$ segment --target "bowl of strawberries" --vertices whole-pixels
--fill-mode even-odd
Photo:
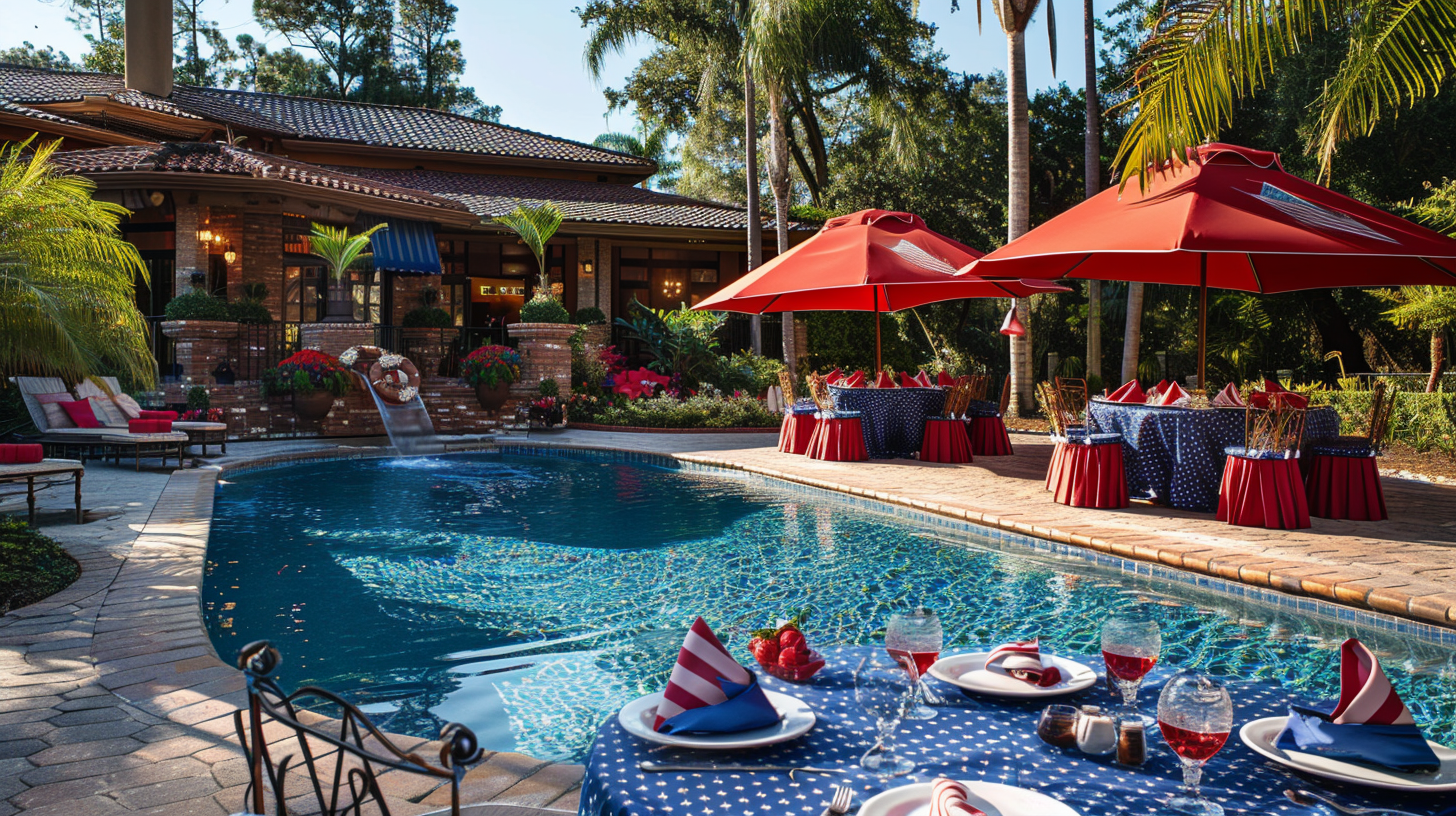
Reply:
[[[801,613],[795,617],[781,623],[775,628],[767,628],[755,631],[749,645],[749,649],[764,671],[775,677],[788,682],[801,683],[806,682],[825,665],[824,657],[809,647],[800,627],[807,618],[807,613]]]

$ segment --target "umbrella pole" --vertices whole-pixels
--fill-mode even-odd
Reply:
[[[1198,322],[1198,367],[1197,385],[1199,390],[1204,390],[1206,386],[1206,357],[1208,297],[1207,280],[1207,253],[1200,253],[1199,317]]]
[[[881,338],[880,315],[878,300],[878,288],[873,289],[874,305],[874,314],[876,345],[876,358],[875,369],[877,374],[882,370],[881,357]]]

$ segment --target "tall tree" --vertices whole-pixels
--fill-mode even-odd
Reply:
[[[215,21],[204,19],[200,11],[204,0],[173,0],[175,77],[178,81],[201,86],[216,86],[228,75],[230,67],[238,58]]]
[[[1092,0],[1083,0],[1084,32],[1084,70],[1085,106],[1084,186],[1085,197],[1089,199],[1099,193],[1102,184],[1101,157],[1101,113],[1097,67],[1096,17]],[[1087,374],[1102,377],[1102,291],[1101,281],[1089,279],[1086,283],[1087,291],[1086,353],[1085,366]]]
[[[348,98],[359,86],[369,65],[369,46],[379,33],[372,28],[378,21],[371,13],[374,8],[357,6],[352,0],[253,0],[254,16],[265,30],[281,33],[292,46],[313,51],[329,73],[331,95],[337,98]]]
[[[1140,51],[1131,108],[1136,114],[1116,156],[1126,178],[1171,159],[1184,160],[1184,148],[1214,137],[1233,122],[1236,104],[1266,85],[1276,65],[1300,52],[1318,32],[1330,29],[1346,32],[1347,47],[1342,60],[1326,66],[1326,83],[1317,104],[1319,122],[1307,132],[1306,146],[1319,156],[1321,174],[1327,176],[1338,145],[1351,137],[1368,134],[1380,120],[1437,93],[1456,67],[1456,0],[1274,0],[1265,4],[1240,0],[1170,0]]]
[[[109,73],[121,73],[124,69],[123,37],[124,33],[124,0],[72,0],[69,4],[70,14],[67,19],[77,30],[81,31],[91,50],[82,56],[82,66],[85,70]]]
[[[448,82],[463,70],[464,62],[460,40],[449,38],[455,27],[457,7],[446,0],[399,0],[399,22],[395,29],[395,36],[400,48],[400,55],[412,69],[419,90],[420,104],[433,109],[454,101],[446,99]]]
[[[657,165],[657,172],[641,182],[644,189],[670,190],[681,163],[673,159],[673,151],[669,143],[670,135],[666,127],[659,123],[640,122],[636,133],[611,132],[602,134],[594,139],[593,146],[625,153],[654,161]]]

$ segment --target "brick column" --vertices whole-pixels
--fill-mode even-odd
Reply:
[[[174,294],[180,295],[191,291],[191,276],[193,272],[207,270],[207,250],[198,239],[197,234],[207,215],[206,208],[194,203],[180,202],[176,204],[175,223],[175,277]]]
[[[614,293],[613,280],[614,270],[612,264],[612,243],[607,240],[598,240],[597,245],[597,286],[599,306],[605,314],[609,325],[614,321]]]
[[[595,305],[598,288],[598,278],[601,273],[602,268],[597,257],[597,240],[588,238],[577,238],[578,263],[583,265],[589,260],[593,265],[593,274],[589,277],[578,271],[577,280],[577,301],[578,309]]]
[[[538,393],[539,383],[547,379],[555,379],[563,396],[569,393],[571,385],[571,352],[569,340],[578,327],[570,324],[534,323],[516,323],[507,327],[509,335],[518,340],[518,347],[523,360],[522,379],[510,386],[511,397],[528,398]]]
[[[182,376],[193,384],[209,384],[212,380],[212,372],[222,360],[229,358],[232,344],[238,334],[240,324],[221,321],[189,320],[185,321],[164,321],[160,326],[163,333],[175,341],[175,359],[182,369]]]
[[[300,326],[300,344],[302,348],[318,350],[336,357],[348,348],[359,345],[373,345],[375,340],[374,323],[310,323]]]
[[[284,318],[282,305],[283,299],[282,218],[281,209],[273,212],[251,211],[244,214],[242,240],[233,245],[239,250],[240,280],[244,283],[262,283],[268,288],[264,303],[277,321]]]

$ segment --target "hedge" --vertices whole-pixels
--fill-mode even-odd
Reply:
[[[1456,455],[1456,393],[1445,392],[1427,393],[1397,391],[1393,393],[1395,401],[1390,424],[1392,441],[1410,446],[1420,453],[1436,451],[1449,455]],[[1362,390],[1308,390],[1312,405],[1330,405],[1341,415],[1343,432],[1349,434],[1365,433],[1374,392]]]
[[[733,428],[751,427],[774,428],[781,424],[781,416],[770,413],[759,400],[751,398],[724,398],[696,396],[681,401],[669,396],[618,402],[596,410],[584,410],[576,403],[570,408],[571,419],[594,424],[654,428]]]
[[[67,587],[79,577],[80,567],[54,540],[41,534],[21,520],[8,516],[0,516],[0,614],[37,602]]]

